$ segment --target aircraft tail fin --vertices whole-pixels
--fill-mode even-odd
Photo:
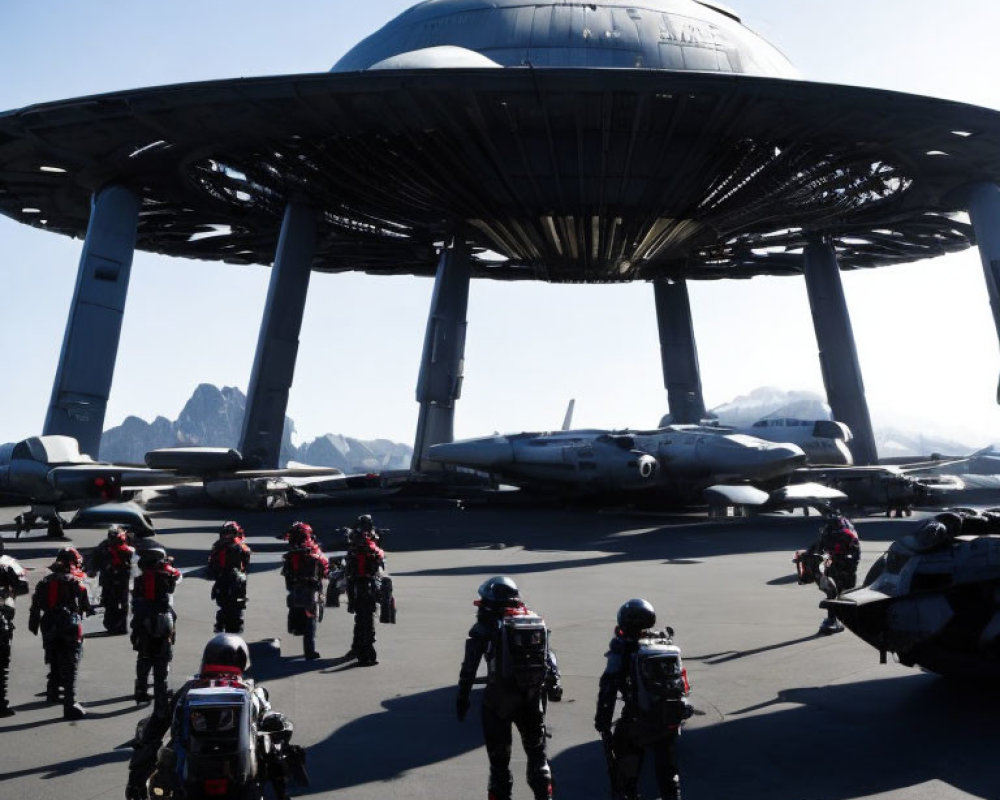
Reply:
[[[566,431],[571,429],[573,413],[575,406],[575,399],[570,399],[567,408],[561,430]]]

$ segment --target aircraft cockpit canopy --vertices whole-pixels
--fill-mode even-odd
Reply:
[[[81,454],[79,450],[79,444],[75,438],[67,436],[49,435],[51,436],[31,437],[20,442],[15,445],[11,454],[11,460],[30,460],[51,465],[74,464],[89,464],[94,462],[91,457]]]

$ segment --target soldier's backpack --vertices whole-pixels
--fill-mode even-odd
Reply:
[[[689,691],[689,687],[680,649],[667,638],[639,639],[639,646],[632,658],[630,679],[634,688],[636,701],[640,714],[637,727],[637,738],[648,743],[676,731],[682,720],[688,716],[685,698]]]
[[[499,631],[496,649],[496,675],[505,686],[517,689],[523,693],[541,692],[544,687],[549,667],[549,648],[548,631],[544,621],[541,617],[532,613],[503,617],[499,625]]]
[[[203,688],[193,688],[186,692],[174,713],[175,746],[166,764],[161,757],[152,786],[165,784],[170,788],[180,788],[183,797],[202,797],[209,796],[238,797],[250,794],[249,789],[258,785],[258,762],[253,724],[255,714],[252,694],[245,687],[209,685]]]

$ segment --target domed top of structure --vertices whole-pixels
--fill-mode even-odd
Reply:
[[[799,80],[786,59],[714,0],[425,0],[355,47],[329,72],[153,87],[0,112],[0,214],[55,232],[83,237],[88,229],[93,193],[113,183],[131,188],[141,200],[136,243],[141,250],[235,263],[271,264],[285,208],[291,198],[308,205],[319,215],[313,270],[435,275],[440,242],[462,238],[476,253],[473,275],[498,279],[576,282],[723,278],[802,274],[804,246],[822,236],[833,243],[843,270],[899,263],[969,248],[975,238],[971,226],[958,216],[963,186],[1000,180],[1000,112],[930,98]]]
[[[426,0],[409,9],[350,50],[331,70],[335,72],[364,71],[400,55],[443,47],[464,49],[505,67],[590,67],[698,71],[786,78],[798,78],[798,73],[778,50],[740,23],[739,16],[721,4],[703,0],[601,0],[571,3],[560,0]],[[422,66],[455,67],[453,60],[423,60]]]

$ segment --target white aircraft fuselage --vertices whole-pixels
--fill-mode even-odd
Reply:
[[[795,445],[769,442],[740,434],[725,434],[706,427],[677,425],[649,431],[576,430],[547,433],[526,433],[478,438],[431,446],[428,457],[439,463],[487,472],[504,482],[530,489],[555,490],[581,494],[657,490],[665,494],[695,495],[710,484],[731,481],[766,481],[788,473],[805,462],[805,454]]]

